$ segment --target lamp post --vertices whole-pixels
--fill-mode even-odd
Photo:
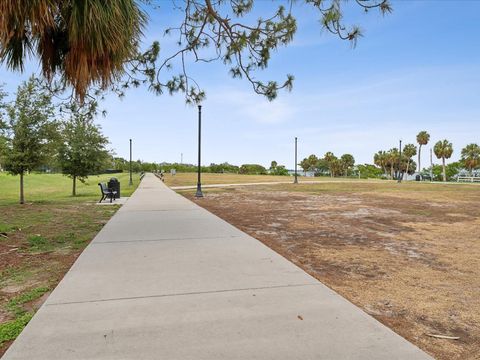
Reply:
[[[130,153],[129,170],[129,186],[131,186],[133,185],[132,176],[132,139],[129,140],[130,146]]]
[[[201,187],[201,110],[202,106],[198,104],[198,160],[197,181],[197,190],[195,196],[195,197],[199,198],[203,197],[203,195]]]
[[[297,137],[295,137],[295,169],[294,180],[294,184],[296,184],[298,183],[297,172],[297,161],[298,163],[297,158]]]
[[[398,179],[397,177],[398,183],[401,183],[403,175],[403,173],[401,169],[401,165],[402,165],[401,161],[402,155],[402,140],[400,140],[399,143],[399,153],[398,170]]]
[[[433,159],[432,148],[430,148],[430,160],[431,164],[430,169],[430,181],[433,182]],[[420,173],[420,168],[419,171]]]

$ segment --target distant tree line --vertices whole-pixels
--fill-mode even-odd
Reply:
[[[338,158],[331,152],[327,152],[322,158],[318,158],[317,156],[313,154],[308,157],[303,159],[299,164],[303,170],[305,174],[308,172],[313,172],[316,176],[323,175],[328,175],[332,177],[353,175],[354,171],[355,159],[351,154],[345,154]]]
[[[287,176],[290,174],[284,165],[278,165],[277,161],[272,161],[269,169],[259,164],[244,164],[240,166],[229,164],[231,163],[226,162],[219,164],[211,163],[210,165],[201,167],[201,171],[204,173],[227,173],[253,175],[283,175]],[[161,172],[169,172],[173,169],[177,172],[182,173],[197,172],[197,165],[191,164],[171,163],[163,162],[159,163],[137,160],[132,162],[132,172]],[[111,168],[120,171],[129,171],[130,165],[129,161],[120,157],[112,157],[111,164]]]
[[[394,179],[402,178],[407,174],[411,175],[417,173],[426,178],[432,177],[432,180],[440,180],[444,181],[451,180],[460,174],[467,173],[471,176],[480,175],[478,171],[480,168],[480,145],[473,143],[469,144],[461,150],[461,156],[460,161],[448,164],[446,164],[446,160],[451,158],[454,151],[452,143],[445,139],[437,141],[434,145],[432,150],[437,159],[441,160],[441,165],[433,164],[427,168],[421,169],[421,153],[422,147],[428,144],[430,140],[430,134],[426,131],[421,131],[417,134],[416,139],[418,146],[414,144],[406,144],[403,148],[401,154],[399,148],[393,148],[387,151],[379,151],[374,156],[374,164],[382,170],[382,176],[387,178]],[[415,155],[418,155],[418,166],[412,159]]]

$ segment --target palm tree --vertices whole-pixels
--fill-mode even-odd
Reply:
[[[469,170],[471,177],[473,174],[473,169],[477,168],[480,164],[480,146],[474,143],[472,143],[463,148],[461,152],[461,160],[466,168]]]
[[[407,175],[409,172],[410,165],[411,161],[411,158],[417,154],[417,150],[415,145],[413,144],[407,144],[404,146],[403,153],[407,160],[406,173]]]
[[[388,162],[388,154],[384,151],[378,151],[374,156],[374,164],[380,167],[383,171],[385,175],[386,177],[387,175],[387,171],[386,167]]]
[[[397,148],[391,148],[386,154],[387,160],[387,164],[390,168],[390,178],[393,179],[394,179],[394,172],[395,168],[398,168],[398,164],[399,152]]]
[[[442,159],[443,175],[443,181],[446,182],[446,172],[445,159],[446,159],[450,158],[453,152],[453,148],[452,143],[448,142],[449,141],[445,139],[437,142],[434,147],[434,152],[438,159]]]
[[[354,157],[350,154],[345,154],[340,157],[341,166],[345,176],[349,175],[348,174],[348,170],[354,166],[355,165],[355,161]]]
[[[417,143],[419,144],[418,151],[418,170],[420,173],[421,169],[421,149],[422,145],[427,145],[430,139],[430,135],[425,131],[420,131],[417,135],[416,140],[417,138]]]
[[[67,85],[71,85],[82,99],[90,85],[95,84],[105,88],[123,74],[125,62],[135,55],[146,19],[145,15],[135,0],[98,1],[72,0],[37,0],[23,2],[20,6],[18,1],[0,1],[0,62],[5,61],[8,67],[14,70],[23,70],[25,58],[33,53],[40,58],[44,76],[49,79],[58,74],[62,74],[62,79]]]
[[[334,177],[335,175],[336,166],[335,161],[338,160],[336,156],[331,152],[327,152],[324,156],[324,159],[327,163],[329,167],[331,177]]]
[[[309,170],[310,166],[310,161],[309,163],[308,158],[304,158],[299,164],[302,169],[303,169],[304,173],[305,177],[306,176],[306,172]]]

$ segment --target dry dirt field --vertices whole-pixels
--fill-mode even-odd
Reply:
[[[223,174],[213,173],[202,173],[201,178],[202,185],[221,184],[257,183],[274,182],[293,182],[293,176],[258,175],[253,175],[233,174],[227,173]],[[172,187],[181,186],[193,186],[197,184],[197,173],[178,173],[173,176],[167,172],[165,175],[165,184]],[[332,179],[328,177],[299,177],[301,182],[335,181],[352,181],[352,179],[342,178]]]
[[[392,329],[438,359],[480,359],[480,186],[380,182],[370,183],[335,183],[242,187],[205,190],[206,198],[194,201],[268,245]],[[454,336],[459,340],[437,339],[427,334]],[[182,191],[187,198],[194,199],[192,191]]]

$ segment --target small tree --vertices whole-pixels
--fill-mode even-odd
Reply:
[[[378,166],[382,169],[385,176],[387,177],[387,167],[389,159],[389,156],[387,152],[383,151],[379,151],[375,154],[374,155],[374,164]]]
[[[332,177],[334,177],[336,173],[336,172],[340,167],[340,165],[337,157],[331,152],[327,152],[324,156],[324,160],[328,165],[331,178]]]
[[[306,174],[306,172],[309,171],[315,171],[318,161],[319,160],[316,155],[312,154],[309,157],[302,160],[299,165],[301,166],[304,171],[305,176]]]
[[[406,144],[404,148],[403,155],[406,157],[407,161],[406,173],[409,174],[409,171],[411,162],[411,158],[417,154],[417,150],[415,145],[413,144]]]
[[[39,166],[45,159],[50,139],[52,138],[52,134],[56,129],[52,120],[54,113],[54,108],[51,101],[51,95],[47,92],[43,91],[37,80],[31,77],[28,81],[19,86],[15,102],[7,107],[8,119],[8,129],[9,139],[7,148],[5,152],[5,168],[11,175],[20,175],[20,204],[25,203],[24,194],[24,175]]]
[[[418,171],[421,171],[421,150],[422,146],[428,144],[430,137],[429,133],[425,131],[420,131],[417,135],[416,140],[417,138],[417,143],[419,144],[418,151]]]
[[[290,174],[284,165],[277,165],[279,164],[275,161],[272,161],[271,164],[271,168],[270,166],[269,173],[272,175],[278,175],[285,176]]]
[[[355,165],[355,161],[354,157],[350,154],[345,154],[341,156],[340,160],[342,169],[345,176],[349,175],[348,174],[348,171]]]
[[[470,176],[474,175],[473,174],[473,169],[477,168],[480,164],[480,146],[476,144],[472,143],[463,148],[461,152],[461,160],[464,166],[469,170]]]
[[[435,144],[434,148],[434,152],[438,159],[442,159],[442,169],[443,181],[446,182],[447,180],[446,170],[445,159],[446,159],[450,158],[453,152],[453,148],[452,143],[448,142],[448,140],[444,139],[446,140],[439,141]]]
[[[275,172],[276,169],[278,165],[277,161],[273,160],[271,163],[270,170],[269,168],[270,172]]]
[[[395,169],[398,169],[399,151],[397,148],[391,148],[386,154],[387,165],[390,169],[390,179],[394,179],[395,177]]]
[[[69,121],[64,122],[62,128],[62,142],[58,151],[58,160],[62,173],[72,179],[72,196],[76,196],[76,180],[83,182],[92,174],[99,171],[109,157],[109,154],[105,147],[108,143],[108,139],[102,135],[100,127],[94,124],[92,114],[86,114],[79,112],[75,112]]]

